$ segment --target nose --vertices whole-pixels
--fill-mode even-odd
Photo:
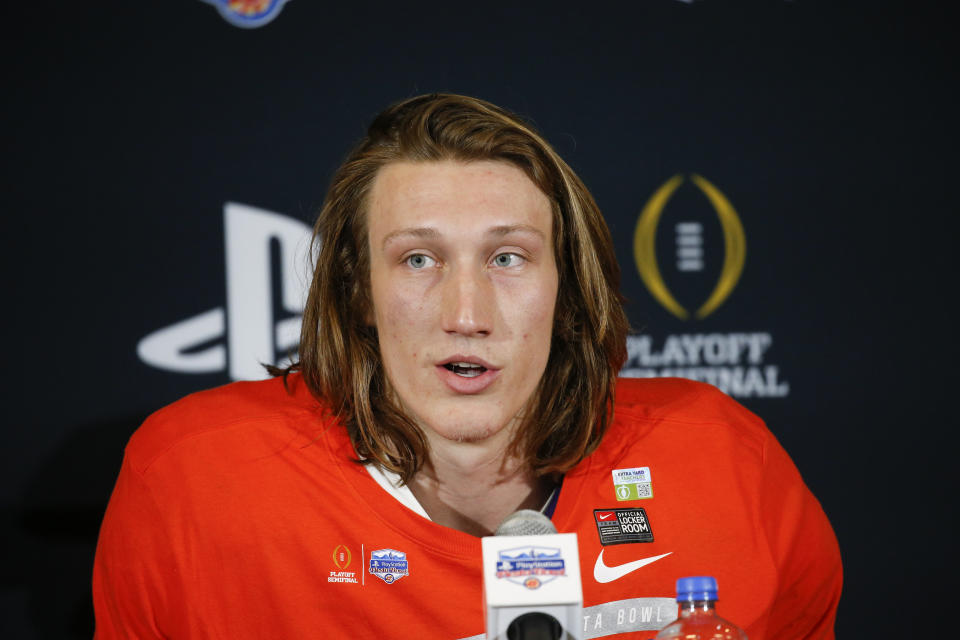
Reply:
[[[456,334],[468,337],[480,337],[489,335],[492,330],[495,304],[493,286],[485,273],[467,268],[457,268],[447,274],[444,283],[442,329],[450,334]]]

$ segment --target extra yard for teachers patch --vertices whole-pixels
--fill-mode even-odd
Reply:
[[[649,467],[637,467],[639,468],[617,469],[612,472],[616,500],[623,501],[653,498],[651,473]]]

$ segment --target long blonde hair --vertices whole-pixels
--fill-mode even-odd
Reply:
[[[393,401],[379,351],[376,329],[368,323],[371,309],[366,211],[368,195],[378,171],[392,161],[499,160],[520,168],[551,200],[554,215],[553,240],[559,275],[559,287],[549,362],[510,451],[526,460],[535,475],[568,470],[598,445],[611,419],[616,376],[626,357],[625,341],[628,327],[619,292],[619,271],[609,231],[591,194],[570,168],[532,127],[507,111],[479,99],[451,94],[432,94],[412,98],[390,106],[375,119],[364,138],[335,173],[314,228],[313,242],[320,247],[303,319],[298,363],[281,373],[300,370],[307,386],[345,425],[359,458],[400,474],[408,482],[424,463],[429,452],[423,432]]]

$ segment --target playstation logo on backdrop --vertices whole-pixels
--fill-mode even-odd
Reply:
[[[303,305],[310,277],[308,255],[311,238],[311,228],[297,219],[242,204],[227,202],[224,207],[227,303],[153,332],[140,340],[137,346],[137,354],[143,362],[154,367],[181,373],[216,373],[226,370],[232,380],[250,380],[268,377],[263,364],[280,364],[298,347]],[[276,291],[272,255],[279,256],[279,292]]]
[[[201,0],[214,6],[225,20],[236,27],[245,28],[257,28],[266,25],[277,17],[287,0]]]

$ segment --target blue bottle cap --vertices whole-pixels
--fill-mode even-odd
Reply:
[[[677,602],[681,602],[704,601],[708,600],[713,601],[717,601],[717,584],[715,578],[710,576],[692,576],[678,579],[676,584]]]

